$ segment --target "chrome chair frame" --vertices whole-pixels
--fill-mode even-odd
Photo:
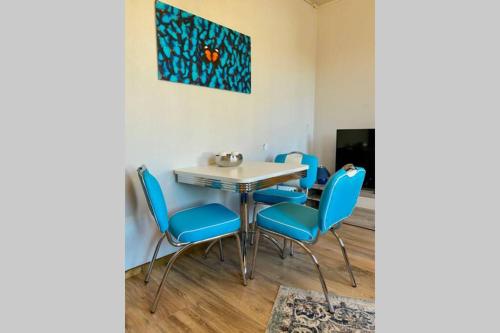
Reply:
[[[166,268],[159,286],[154,299],[153,303],[150,308],[150,312],[153,313],[156,311],[162,291],[167,279],[167,277],[174,263],[179,256],[184,252],[193,246],[215,240],[220,240],[226,237],[234,236],[236,240],[236,245],[238,250],[238,254],[240,261],[240,268],[242,276],[243,284],[245,286],[247,286],[247,282],[245,274],[241,249],[241,243],[239,235],[239,231],[234,232],[211,238],[195,242],[187,243],[181,243],[171,242],[172,238],[168,232],[166,233],[169,243],[177,247],[181,247],[181,249],[174,253],[172,257],[169,261]]]
[[[219,258],[222,263],[224,260],[223,250],[222,239],[216,240],[218,239],[214,240],[207,246],[207,247],[204,252],[203,257],[205,259],[207,259],[208,255],[208,254],[213,246],[218,242],[219,244]]]
[[[256,223],[256,210],[258,205],[266,205],[271,206],[260,201],[254,201],[253,213],[252,218],[252,222],[251,239],[250,244],[254,246],[254,242]],[[285,260],[285,252],[287,245],[286,239],[284,239],[283,246],[282,248],[281,246],[275,238],[264,233],[263,236],[271,241],[275,245],[279,252],[281,258]],[[293,242],[290,242],[289,253],[290,256],[294,256]],[[297,191],[301,191],[304,189],[300,188],[295,187]],[[305,190],[306,198],[308,194],[308,189]],[[302,204],[306,206],[306,203]]]
[[[324,295],[328,304],[329,311],[333,313],[334,311],[329,298],[327,286],[320,268],[320,265],[317,259],[311,251],[305,244],[312,245],[318,241],[319,232],[313,240],[309,242],[305,241],[300,241],[264,228],[257,226],[255,236],[256,236],[251,269],[250,278],[252,280],[254,279],[256,260],[261,232],[263,237],[267,234],[283,237],[286,243],[287,239],[291,244],[296,243],[306,251],[309,255],[316,266]],[[339,223],[330,229],[329,229],[335,236],[338,241],[341,248],[346,266],[351,278],[352,288],[357,286],[347,254],[343,241],[335,231],[342,225]]]
[[[262,202],[254,201],[253,213],[252,218],[251,234],[250,245],[254,245],[256,233],[256,210],[258,205],[268,205]],[[272,235],[263,234],[263,238],[264,237],[272,242],[275,246],[278,251],[281,258],[281,259],[285,259],[286,241],[284,238],[283,246],[280,245],[277,239],[271,236]]]
[[[148,266],[148,270],[146,275],[145,278],[144,283],[148,283],[150,279],[150,275],[154,265],[155,260],[156,260],[159,249],[164,238],[167,237],[168,240],[170,244],[177,247],[189,244],[191,243],[175,243],[178,244],[182,244],[180,245],[175,245],[174,241],[170,234],[166,232],[166,233],[162,234],[162,235],[158,241],[152,258]],[[208,246],[207,250],[213,245],[217,242],[219,242],[220,260],[222,263],[224,260],[222,245],[222,238],[217,238]],[[208,252],[206,251],[205,254],[205,259]]]
[[[266,205],[271,206],[271,205],[258,201],[254,201],[253,213],[252,218],[252,224],[251,237],[250,244],[253,246],[254,242],[256,223],[256,210],[258,205]],[[286,239],[284,239],[283,246],[282,248],[276,239],[276,238],[266,234],[263,234],[263,236],[271,241],[277,248],[282,259],[285,259],[285,252],[287,245]],[[290,242],[289,253],[290,257],[294,255],[293,242]],[[297,191],[301,192],[304,190],[299,187],[295,187]],[[308,189],[305,190],[306,198],[308,194]],[[306,206],[306,203],[302,204]],[[280,185],[275,185],[278,186]]]
[[[188,249],[195,245],[211,241],[213,242],[211,245],[219,240],[220,260],[224,260],[222,249],[222,239],[227,237],[234,236],[236,240],[240,264],[243,285],[246,287],[247,283],[241,247],[241,242],[239,234],[239,230],[234,232],[225,234],[210,238],[194,242],[179,242],[175,240],[167,230],[163,233],[156,246],[153,257],[149,265],[145,279],[145,283],[149,282],[150,277],[161,243],[165,237],[171,245],[181,248],[173,254],[168,263],[153,302],[150,308],[150,312],[153,313],[156,311],[163,288],[166,282],[167,277],[174,263],[178,257]],[[144,182],[143,173],[147,168],[143,165],[137,169],[137,170],[150,212],[154,219],[158,226],[159,225],[158,220],[151,203],[147,192],[145,183]]]
[[[283,246],[280,245],[277,239],[267,234],[262,235],[269,240],[275,245],[279,252],[281,258],[285,260],[285,253],[287,245],[287,241],[284,237],[283,242]],[[250,245],[254,245],[254,241],[256,230],[255,231],[256,225],[256,209],[259,204],[264,205],[269,205],[258,201],[254,201],[254,206],[252,220],[253,220],[252,225]],[[290,240],[289,253],[290,256],[294,256],[293,242]],[[287,154],[299,154],[304,155],[304,153],[299,151],[292,151]],[[300,187],[294,186],[290,186],[295,188],[298,192],[302,192],[304,189]],[[305,192],[307,198],[308,193],[308,189],[306,187]],[[279,184],[276,184],[276,188],[278,188]],[[306,203],[303,204],[306,205]]]

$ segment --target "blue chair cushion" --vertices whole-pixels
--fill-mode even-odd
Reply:
[[[142,172],[142,178],[145,192],[146,192],[148,202],[149,202],[151,211],[160,230],[163,234],[168,228],[169,222],[167,206],[164,200],[163,191],[162,193],[161,187],[157,179],[146,169]]]
[[[257,225],[264,228],[300,241],[312,241],[317,237],[319,228],[318,223],[318,212],[316,209],[306,206],[290,203],[281,203],[261,210],[257,215]]]
[[[285,202],[295,203],[298,204],[302,204],[306,202],[307,198],[306,193],[302,192],[289,191],[276,189],[263,189],[265,190],[260,190],[253,193],[253,197],[254,201],[255,201],[267,204],[275,204]]]
[[[232,211],[220,204],[213,203],[180,211],[171,216],[169,222],[169,232],[180,242],[194,242],[218,236],[236,231],[240,229],[240,217]]]
[[[321,232],[324,233],[338,223],[351,215],[358,199],[362,186],[366,172],[363,168],[357,167],[356,169],[347,171],[342,169],[338,171],[330,178],[325,187],[321,196],[319,207],[319,224]]]

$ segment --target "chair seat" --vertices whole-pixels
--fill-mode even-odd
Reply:
[[[240,217],[232,211],[220,204],[214,203],[188,209],[176,213],[170,218],[169,232],[180,242],[194,242],[218,236],[236,231],[240,229]]]
[[[264,228],[300,241],[311,241],[315,239],[318,234],[319,227],[318,224],[318,211],[315,209],[310,207],[297,204],[287,203],[281,203],[261,210],[257,215],[257,225]]]
[[[275,204],[285,202],[300,204],[306,203],[307,198],[306,194],[303,192],[290,191],[275,189],[265,189],[254,192],[253,197],[254,201],[269,204]]]

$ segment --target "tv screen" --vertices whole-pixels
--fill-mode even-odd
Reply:
[[[363,186],[366,189],[375,189],[375,129],[337,129],[336,160],[335,166],[337,171],[346,164],[351,163],[357,166],[361,166],[366,170],[366,174]]]

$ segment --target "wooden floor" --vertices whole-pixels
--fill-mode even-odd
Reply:
[[[257,261],[255,279],[248,281],[248,286],[244,287],[241,282],[238,258],[234,239],[224,239],[225,262],[220,262],[216,245],[206,260],[201,257],[205,246],[201,245],[178,259],[170,274],[155,314],[149,313],[149,307],[152,301],[165,267],[164,262],[154,268],[150,283],[145,285],[143,281],[144,275],[140,274],[126,280],[126,332],[264,332],[266,327],[279,286],[284,285],[311,290],[322,291],[316,270],[309,256],[296,246],[295,256],[282,260],[273,245],[266,239],[261,239]],[[374,299],[375,295],[375,243],[374,231],[344,224],[338,232],[345,244],[353,269],[358,284],[358,288],[352,288],[337,241],[331,233],[321,236],[318,242],[310,247],[320,263],[330,293],[352,297]]]
[[[375,230],[375,219],[374,210],[367,209],[359,207],[356,207],[352,215],[344,221],[344,224],[348,224],[365,228],[373,230]]]

